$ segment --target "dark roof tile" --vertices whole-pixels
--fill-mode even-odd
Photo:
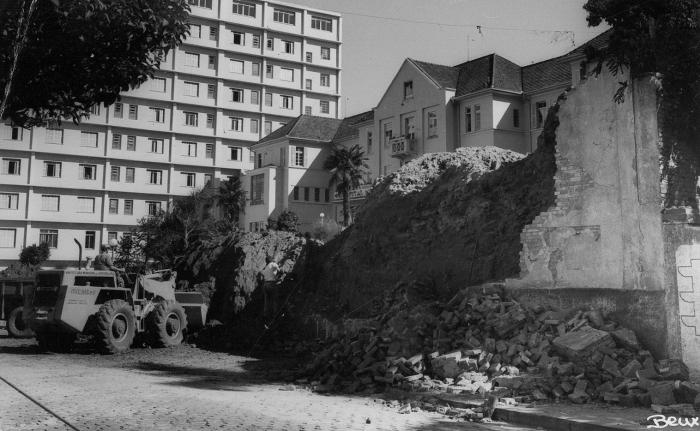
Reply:
[[[276,130],[269,135],[260,140],[259,143],[263,143],[285,137],[292,139],[299,139],[312,140],[322,142],[331,142],[341,123],[340,119],[329,118],[306,115],[301,115],[288,123],[284,126]]]
[[[374,111],[368,111],[344,119],[340,125],[332,141],[339,141],[359,136],[359,130],[358,125],[373,120],[374,116]]]
[[[444,88],[457,89],[459,70],[454,67],[434,64],[410,59],[417,66],[426,74],[437,83],[440,87]]]

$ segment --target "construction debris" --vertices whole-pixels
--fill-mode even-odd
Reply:
[[[688,381],[688,369],[681,361],[665,359],[655,362],[650,353],[642,348],[633,331],[605,320],[598,311],[556,310],[540,306],[526,307],[500,293],[498,286],[489,285],[487,289],[464,289],[447,302],[429,302],[410,307],[402,294],[376,318],[367,321],[363,329],[330,340],[307,367],[303,375],[318,389],[354,393],[374,393],[390,388],[416,393],[458,395],[477,400],[464,412],[454,413],[473,419],[483,418],[492,408],[484,401],[494,396],[507,403],[527,403],[554,399],[582,403],[601,401],[626,406],[682,406],[683,412],[698,406],[700,388]]]

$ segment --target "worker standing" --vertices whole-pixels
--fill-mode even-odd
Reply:
[[[271,323],[272,319],[278,311],[277,287],[280,270],[279,266],[272,257],[268,256],[266,258],[266,265],[260,273],[261,275],[263,286],[263,297],[264,301],[263,312],[263,316],[267,323]]]

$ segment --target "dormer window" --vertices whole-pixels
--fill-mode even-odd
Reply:
[[[413,82],[411,81],[406,81],[408,82],[404,82],[404,99],[413,98]]]
[[[582,61],[579,65],[579,81],[582,81],[586,79],[587,77],[587,63],[586,61]]]

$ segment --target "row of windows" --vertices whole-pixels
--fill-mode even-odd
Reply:
[[[301,187],[295,186],[293,189],[292,199],[295,200],[300,201],[300,189],[303,189],[303,201],[310,201],[311,187]],[[321,188],[315,187],[314,186],[313,191],[314,195],[313,200],[315,202],[321,202]],[[323,190],[325,203],[330,201],[330,190],[326,188]]]
[[[207,60],[207,68],[211,70],[216,70],[217,60],[217,56],[209,54],[202,54],[194,52],[185,51],[184,65],[188,67],[199,68],[201,64],[201,59],[203,55]],[[149,90],[157,92],[165,92],[165,78],[155,78],[155,82],[149,84]],[[229,67],[229,72],[240,74],[244,74],[243,61],[237,60],[231,60]],[[233,43],[237,45],[245,45],[245,35],[242,33],[234,32]],[[294,54],[294,43],[290,41],[282,41],[285,53]],[[321,47],[321,59],[326,60],[331,60],[330,48],[326,47]],[[253,76],[260,76],[260,63],[253,63],[251,72]],[[274,39],[268,39],[266,45],[268,50],[274,50]],[[306,52],[305,58],[307,62],[313,62],[313,52]],[[253,47],[257,48],[259,44],[258,36],[253,36]],[[268,78],[273,78],[269,74]]]
[[[10,228],[0,228],[0,248],[15,248],[17,244],[17,230]],[[39,242],[47,244],[51,248],[58,248],[59,232],[57,229],[40,229],[39,234]],[[96,231],[85,231],[83,246],[87,250],[92,250],[96,248]],[[147,207],[150,215],[156,215],[161,207],[161,202],[147,202]],[[112,239],[117,239],[117,232],[108,232],[107,243]]]

